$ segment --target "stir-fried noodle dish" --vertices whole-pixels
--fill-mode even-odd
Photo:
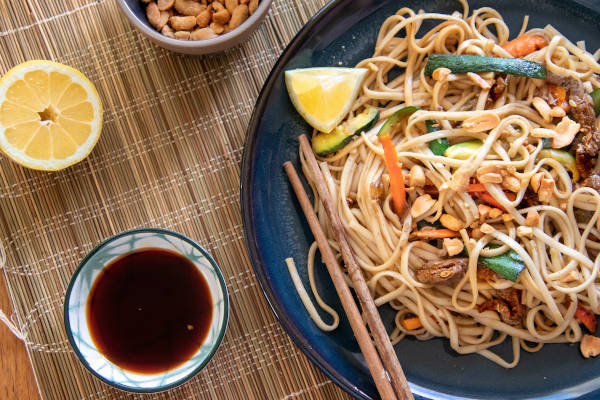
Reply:
[[[349,116],[331,133],[313,132],[312,145],[353,251],[378,306],[388,305],[396,311],[395,324],[389,331],[393,344],[410,335],[420,340],[445,336],[458,354],[477,353],[506,368],[517,366],[521,349],[533,353],[547,343],[580,342],[584,357],[600,353],[594,314],[600,314],[600,280],[598,273],[600,246],[600,165],[597,161],[600,141],[596,112],[600,110],[599,52],[590,53],[584,42],[572,42],[552,26],[531,29],[525,16],[520,32],[511,33],[499,13],[492,8],[469,9],[468,3],[462,2],[463,11],[447,15],[403,8],[382,23],[372,57],[360,61],[357,66],[369,70]],[[300,154],[303,171],[313,189],[315,210],[334,250],[340,252],[304,157]],[[507,340],[512,341],[512,356],[507,360],[494,353],[493,347]],[[313,243],[309,256],[309,274],[314,291],[314,262],[317,245]]]

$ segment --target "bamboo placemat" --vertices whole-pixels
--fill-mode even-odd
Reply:
[[[42,173],[22,168],[0,157],[0,236],[8,256],[4,272],[20,329],[25,333],[27,347],[43,399],[155,398],[160,399],[344,399],[349,398],[306,359],[287,336],[268,307],[252,271],[244,245],[239,200],[239,172],[245,132],[258,93],[274,61],[301,26],[324,4],[326,0],[276,0],[262,26],[243,44],[224,53],[202,57],[180,56],[158,47],[137,33],[122,15],[115,0],[0,0],[0,74],[21,62],[32,59],[51,59],[78,68],[95,83],[105,107],[103,132],[100,141],[88,160],[58,173]],[[222,268],[229,290],[232,305],[228,331],[222,346],[207,367],[187,384],[168,392],[151,396],[132,395],[112,389],[88,373],[71,351],[64,331],[62,311],[65,291],[70,278],[81,259],[104,238],[124,230],[143,226],[165,227],[186,234],[207,248]]]

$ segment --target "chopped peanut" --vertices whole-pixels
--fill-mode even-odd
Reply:
[[[580,280],[580,276],[579,275],[575,270],[572,270],[563,278],[565,282],[571,282]]]
[[[535,152],[536,148],[534,145],[530,144],[526,145],[526,147],[527,151],[531,154]]]
[[[556,127],[557,136],[551,139],[551,144],[553,148],[561,148],[571,144],[575,136],[579,132],[581,125],[572,120],[568,116],[564,116],[561,121]]]
[[[478,180],[482,183],[498,184],[503,182],[503,179],[501,175],[497,173],[487,173],[482,175],[478,175]]]
[[[529,210],[526,217],[525,224],[526,225],[530,227],[533,227],[538,226],[540,221],[540,217],[539,213],[535,210]]]
[[[480,228],[474,228],[471,232],[471,237],[475,239],[479,239],[484,236]]]
[[[565,110],[561,107],[560,106],[556,106],[552,108],[550,112],[550,116],[554,118],[555,117],[559,117],[561,118],[565,116],[566,114]]]
[[[449,256],[453,256],[458,254],[463,251],[464,247],[463,241],[457,238],[445,238],[443,241],[443,245]]]
[[[492,209],[491,207],[484,204],[479,204],[478,207],[480,221],[482,221],[487,218],[489,214]]]
[[[517,227],[517,235],[521,237],[525,237],[530,238],[533,236],[533,231],[532,227],[526,226],[521,226]]]
[[[449,75],[450,75],[451,71],[450,69],[442,67],[443,68],[438,68],[433,71],[432,75],[433,79],[437,81],[441,81],[446,80]]]
[[[501,209],[497,208],[492,208],[489,213],[489,217],[492,219],[494,219],[500,217],[503,213],[503,211]]]
[[[462,222],[457,218],[449,214],[444,214],[440,217],[440,221],[442,225],[446,228],[454,231],[458,231],[464,228],[464,226]]]
[[[468,118],[463,122],[462,127],[470,132],[481,132],[488,131],[495,128],[499,125],[500,121],[499,117],[496,113],[487,112],[479,115]]]
[[[533,106],[543,118],[545,122],[549,122],[553,119],[552,118],[550,114],[551,113],[551,109],[547,102],[543,99],[539,97],[534,97],[532,100],[532,104]]]
[[[503,178],[502,182],[502,186],[503,188],[516,193],[520,191],[521,189],[521,181],[517,178],[513,176],[508,175]]]
[[[502,220],[505,222],[509,222],[513,220],[514,219],[513,215],[507,213],[503,213],[505,214],[502,214]]]
[[[545,174],[542,172],[538,172],[531,177],[530,181],[530,185],[534,192],[538,192],[540,186],[541,180],[544,176]]]
[[[436,202],[429,194],[425,194],[418,197],[413,203],[411,210],[411,214],[413,218],[415,218],[423,214],[433,207]]]
[[[587,334],[585,334],[580,344],[580,350],[584,358],[589,358],[590,356],[594,357],[600,354],[600,338]]]
[[[410,170],[410,172],[408,176],[408,182],[409,186],[414,187],[421,187],[425,186],[426,180],[425,174],[423,169],[422,167],[418,165],[414,165]]]
[[[554,191],[555,184],[553,179],[546,178],[542,178],[540,184],[538,191],[538,200],[543,203],[548,203],[550,200]]]

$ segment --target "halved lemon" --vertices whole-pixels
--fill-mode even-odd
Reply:
[[[367,69],[359,68],[320,67],[318,68],[294,69],[285,72],[285,79],[288,92],[292,102],[296,109],[307,122],[316,129],[323,132],[330,132],[341,122],[351,109],[352,105],[358,94],[361,85],[367,73]]]
[[[79,71],[69,66],[46,60],[33,60],[21,64],[8,71],[0,81],[0,150],[15,162],[29,168],[49,171],[63,169],[84,159],[92,150],[99,138],[102,125],[102,105],[98,94],[93,84]]]

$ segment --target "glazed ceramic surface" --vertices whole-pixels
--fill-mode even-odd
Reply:
[[[134,27],[143,35],[159,46],[175,52],[196,55],[213,53],[225,50],[238,44],[247,39],[250,34],[258,27],[265,17],[271,5],[272,0],[260,0],[259,5],[255,12],[245,21],[238,27],[227,33],[211,39],[191,41],[175,39],[164,36],[150,25],[146,16],[145,9],[145,5],[139,0],[117,0],[124,14]]]
[[[299,168],[297,136],[302,133],[310,135],[311,130],[293,108],[285,88],[283,73],[286,69],[322,66],[354,66],[358,61],[371,55],[380,24],[401,7],[447,13],[462,9],[458,1],[443,0],[340,0],[329,4],[305,26],[288,47],[274,67],[258,99],[247,137],[242,170],[242,206],[247,245],[257,277],[272,308],[286,330],[302,351],[331,378],[354,396],[364,399],[377,398],[376,390],[347,320],[343,317],[337,330],[327,333],[320,331],[309,317],[296,293],[284,263],[285,258],[294,257],[304,283],[308,287],[306,268],[307,252],[313,237],[282,168],[283,162],[290,160]],[[408,337],[395,347],[413,391],[421,398],[450,399],[543,399],[600,398],[600,359],[583,359],[577,345],[561,344],[546,345],[537,353],[521,352],[519,364],[513,369],[505,369],[476,354],[460,355],[451,349],[447,339],[440,338],[422,342]],[[472,8],[493,7],[500,12],[511,29],[512,37],[520,30],[524,14],[530,15],[529,27],[543,27],[550,22],[573,42],[584,40],[592,53],[600,46],[600,1],[522,0],[469,1]],[[316,265],[317,287],[324,299],[343,316],[343,311],[324,266]],[[510,340],[495,348],[505,359],[512,360]],[[386,307],[380,307],[381,314],[388,327],[392,327],[393,311]]]
[[[223,277],[215,262],[203,248],[188,238],[180,234],[166,230],[148,228],[124,232],[109,239],[98,246],[84,259],[75,273],[66,293],[65,306],[65,326],[71,344],[76,354],[87,368],[95,375],[104,381],[121,389],[138,392],[152,392],[165,390],[177,386],[192,377],[206,365],[216,351],[224,336],[228,320],[229,307],[228,296]],[[140,374],[123,369],[109,361],[98,351],[91,338],[86,316],[86,306],[89,294],[95,280],[106,265],[116,258],[131,251],[144,248],[159,248],[171,250],[184,256],[195,265],[205,278],[210,290],[213,306],[212,322],[205,340],[196,353],[188,360],[174,369],[156,374]]]

